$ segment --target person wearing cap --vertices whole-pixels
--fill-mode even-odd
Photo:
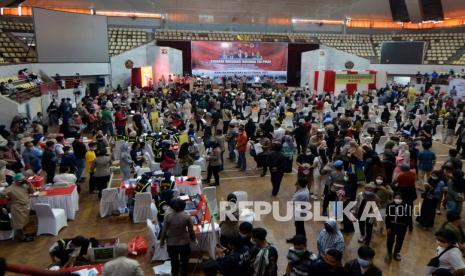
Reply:
[[[355,209],[355,213],[358,220],[359,227],[361,235],[359,239],[359,243],[365,243],[368,247],[371,241],[374,223],[375,222],[374,218],[367,218],[366,221],[361,219],[362,215],[365,211],[366,206],[367,208],[367,203],[371,202],[376,204],[379,200],[375,192],[377,186],[371,182],[364,186],[364,191],[359,193],[357,196],[357,203]]]
[[[23,242],[29,242],[33,240],[33,238],[25,235],[23,228],[28,224],[29,220],[30,204],[31,204],[29,195],[33,193],[33,189],[30,184],[26,181],[25,176],[21,173],[17,173],[13,179],[14,183],[8,187],[2,192],[9,200],[11,216],[11,224],[14,231],[14,239]]]
[[[312,267],[316,259],[316,257],[312,252],[307,249],[307,238],[303,235],[296,235],[291,239],[287,241],[293,245],[288,251],[287,256],[288,263],[285,276],[305,276],[312,275],[311,273]]]

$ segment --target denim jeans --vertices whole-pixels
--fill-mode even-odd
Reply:
[[[238,163],[237,163],[240,169],[245,170],[246,170],[246,161],[245,152],[239,152],[238,161]]]
[[[446,208],[447,209],[447,213],[451,212],[455,214],[460,215],[462,210],[462,207],[463,203],[458,201],[450,200],[451,201],[447,201]]]
[[[233,143],[228,143],[229,157],[229,159],[235,161],[236,159],[236,155],[234,149],[235,151],[235,144]]]
[[[81,179],[83,172],[83,171],[85,167],[85,159],[76,159],[76,165],[77,169],[75,174],[78,181]]]

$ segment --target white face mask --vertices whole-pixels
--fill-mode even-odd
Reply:
[[[397,204],[401,204],[402,203],[402,199],[394,199],[394,203]]]
[[[384,182],[383,181],[382,179],[376,179],[376,184],[380,185]]]

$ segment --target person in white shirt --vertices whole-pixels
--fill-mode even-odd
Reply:
[[[268,101],[264,98],[263,98],[259,100],[259,107],[261,110],[265,110],[267,109],[267,105]]]
[[[280,123],[275,123],[275,129],[273,133],[273,142],[277,142],[281,143],[283,138],[284,138],[285,134],[285,130],[286,129],[282,128]]]
[[[63,183],[70,184],[75,184],[77,181],[77,177],[73,174],[69,173],[70,169],[68,166],[61,166],[59,170],[59,174],[55,175],[53,179],[53,180],[56,185],[56,183],[65,184]]]
[[[465,264],[463,260],[462,254],[460,250],[457,246],[457,242],[458,242],[456,234],[452,230],[448,229],[442,229],[435,233],[438,248],[437,246],[437,255],[439,263],[438,267],[428,266],[427,267],[426,275],[432,275],[436,270],[441,269],[447,270],[454,275],[465,275]]]

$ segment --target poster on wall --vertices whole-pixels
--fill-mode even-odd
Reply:
[[[198,76],[204,76],[212,78],[220,78],[224,76],[246,76],[248,82],[261,82],[267,77],[279,83],[287,83],[287,77],[288,47],[287,43],[264,43],[242,42],[217,42],[193,41],[191,46],[192,68],[192,74]]]

